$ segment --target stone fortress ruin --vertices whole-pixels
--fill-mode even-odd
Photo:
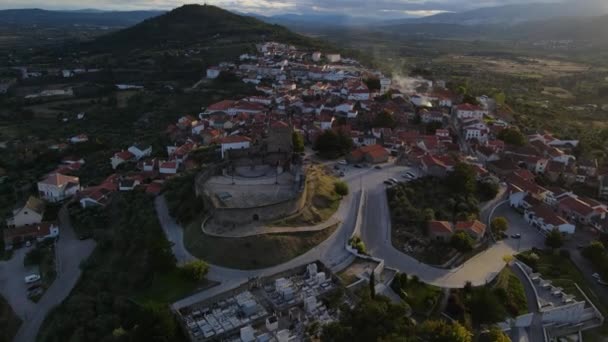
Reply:
[[[280,120],[268,125],[267,133],[261,142],[248,148],[228,150],[222,163],[200,173],[196,180],[196,194],[202,197],[210,211],[209,224],[231,229],[244,225],[273,221],[298,212],[306,203],[306,176],[299,156],[293,154],[292,137],[293,129],[291,125]]]

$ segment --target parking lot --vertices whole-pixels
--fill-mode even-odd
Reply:
[[[39,272],[34,268],[24,268],[24,260],[26,253],[33,247],[23,247],[15,251],[12,258],[6,261],[0,262],[0,292],[7,300],[19,317],[27,317],[27,313],[31,311],[36,305],[29,300],[27,290],[30,285],[25,283],[24,279],[26,276]]]
[[[508,203],[504,203],[495,209],[493,217],[497,217],[502,216],[506,218],[509,224],[509,227],[506,233],[508,236],[503,242],[515,252],[520,252],[536,247],[543,248],[545,237],[544,233],[540,231],[536,228],[530,225],[524,220],[523,215],[511,208]],[[521,238],[514,238],[511,236],[519,234]]]

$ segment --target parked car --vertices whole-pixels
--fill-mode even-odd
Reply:
[[[334,165],[334,169],[336,170],[340,170],[340,165]]]
[[[344,177],[345,175],[345,174],[342,170],[339,174],[340,177]]]
[[[393,182],[389,180],[385,180],[384,183],[385,184],[391,186],[395,184],[394,182],[393,184]]]
[[[406,173],[405,171],[405,175],[406,175],[410,178],[415,179],[417,178],[416,175],[411,172],[407,171]]]
[[[361,165],[357,164],[355,164],[354,167],[357,168],[361,168]]]
[[[345,160],[341,160],[337,162],[339,163],[337,164],[343,165],[347,165],[347,161]]]
[[[601,275],[600,277],[599,273],[596,273],[592,274],[592,277],[598,280],[601,280]]]
[[[520,239],[521,238],[521,234],[517,233],[518,234],[513,234],[512,233],[511,238],[517,239]]]
[[[26,284],[31,284],[36,282],[40,280],[40,275],[36,274],[32,274],[25,277],[24,280]]]
[[[379,165],[376,165],[374,168],[379,170],[383,168]]]

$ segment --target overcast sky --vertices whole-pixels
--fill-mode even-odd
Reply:
[[[227,9],[245,12],[253,12],[265,15],[285,13],[312,13],[344,14],[355,16],[391,17],[420,16],[430,15],[447,11],[458,12],[483,7],[509,4],[530,3],[530,0],[214,0],[200,1],[194,0],[188,1],[174,0],[27,0],[0,0],[0,9],[15,8],[74,9],[94,8],[108,10],[171,9],[187,3],[204,3],[216,5]],[[533,2],[554,2],[559,0],[536,0]]]

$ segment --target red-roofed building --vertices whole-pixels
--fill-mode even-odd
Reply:
[[[573,234],[575,231],[575,225],[570,223],[556,212],[552,208],[545,204],[539,204],[527,209],[524,214],[524,219],[530,224],[536,228],[542,229],[546,232],[550,232],[554,229],[558,229],[562,233]]]
[[[69,176],[57,173],[49,175],[37,184],[38,188],[39,196],[44,199],[51,202],[58,202],[68,198],[76,194],[80,189],[79,177]]]
[[[203,114],[208,115],[218,112],[224,112],[228,114],[236,114],[233,109],[234,104],[235,106],[235,101],[231,100],[225,100],[218,102],[211,105],[207,107],[207,108]]]
[[[453,229],[451,223],[447,221],[428,221],[428,232],[431,237],[445,241],[449,240],[453,233]]]
[[[477,220],[472,221],[460,221],[456,223],[455,227],[455,231],[463,231],[470,235],[474,239],[477,241],[481,240],[485,234],[486,230],[486,225],[481,222]]]
[[[352,163],[357,163],[364,162],[374,164],[387,162],[389,158],[389,152],[382,146],[377,144],[373,144],[375,145],[364,146],[357,149],[351,152],[347,159]]]
[[[115,169],[120,165],[126,162],[134,161],[136,156],[132,153],[128,151],[121,151],[114,154],[110,161],[111,161],[112,168]]]
[[[589,224],[592,218],[601,215],[604,209],[599,208],[597,210],[587,203],[586,203],[579,199],[572,196],[568,196],[561,199],[558,204],[558,209],[561,214],[567,219],[572,221],[581,223],[585,224]]]
[[[163,175],[172,175],[177,174],[177,172],[179,165],[177,161],[160,161],[159,164],[159,173]]]
[[[468,119],[472,118],[482,120],[483,116],[488,114],[488,111],[481,108],[481,107],[473,105],[466,103],[453,107],[457,119]]]
[[[3,230],[5,249],[10,250],[16,245],[28,241],[34,241],[32,240],[41,241],[51,238],[55,238],[59,236],[59,228],[57,224],[53,222],[43,222],[36,224],[11,228],[7,228]]]
[[[233,136],[227,136],[219,139],[218,141],[221,146],[221,155],[224,159],[226,151],[234,149],[245,149],[251,147],[251,139],[244,136],[235,135]]]
[[[420,167],[423,172],[428,175],[436,177],[445,177],[448,172],[452,171],[455,165],[454,161],[448,156],[438,156],[429,154],[425,154],[420,160]]]

